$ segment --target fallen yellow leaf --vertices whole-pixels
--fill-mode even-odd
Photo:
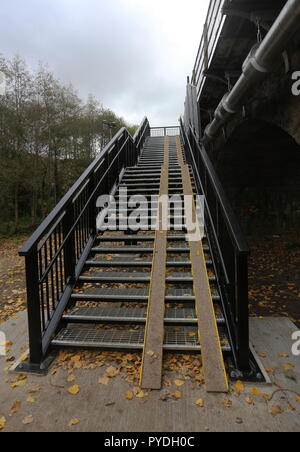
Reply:
[[[297,396],[295,400],[296,400],[296,402],[300,403],[300,396]]]
[[[254,395],[257,396],[261,395],[261,392],[256,388],[252,388],[251,392],[253,396]]]
[[[203,399],[199,399],[196,401],[196,405],[200,407],[204,407],[204,400]]]
[[[76,363],[80,361],[81,360],[81,356],[80,355],[76,355],[72,357],[71,360],[72,363]]]
[[[175,391],[172,395],[175,399],[179,399],[182,398],[182,393],[179,391]]]
[[[36,399],[32,397],[28,397],[26,400],[27,403],[35,403],[36,401]]]
[[[77,395],[79,393],[80,389],[78,385],[75,385],[71,387],[68,390],[68,392],[72,395]]]
[[[2,343],[1,341],[0,346],[5,347],[14,345],[13,344],[13,342],[9,341],[5,341],[3,342]]]
[[[0,430],[3,430],[6,424],[6,419],[3,415],[3,417],[0,417]]]
[[[71,420],[68,425],[70,426],[68,427],[71,427],[76,425],[81,421],[77,418],[75,418],[71,419]]]
[[[232,401],[226,398],[224,399],[223,399],[222,403],[225,407],[229,408],[232,407]]]
[[[29,358],[29,356],[28,355],[24,355],[24,356],[20,358],[20,361],[25,362],[23,361],[27,361]]]
[[[246,400],[246,401],[249,405],[253,405],[254,402],[252,398],[251,397],[247,397]]]
[[[185,382],[181,380],[175,380],[174,383],[177,387],[181,387],[181,386],[185,385]]]
[[[60,351],[58,358],[58,360],[62,362],[66,361],[69,357],[69,353],[65,351]]]
[[[21,405],[21,403],[18,399],[17,402],[16,400],[12,406],[11,411],[13,414],[17,412],[19,409]]]
[[[282,365],[282,366],[285,371],[288,371],[294,368],[295,367],[294,364],[290,363],[286,363]]]
[[[136,394],[136,397],[142,399],[143,397],[144,399],[146,395],[145,394],[143,391],[140,391],[140,392]]]
[[[237,381],[234,387],[235,390],[239,395],[240,393],[245,391],[245,387],[243,383],[241,381]]]
[[[127,392],[126,391],[125,396],[128,400],[132,400],[134,398],[134,394],[131,392]]]
[[[40,385],[36,385],[32,387],[27,390],[27,393],[35,393],[41,390],[41,386]]]
[[[13,383],[9,386],[11,386],[11,388],[22,387],[26,386],[27,382],[27,380],[20,380],[20,381]]]

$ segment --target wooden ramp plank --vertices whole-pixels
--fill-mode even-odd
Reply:
[[[162,205],[159,205],[158,220],[158,229],[155,235],[154,249],[151,280],[148,308],[146,329],[141,378],[141,388],[146,389],[161,390],[162,382],[163,349],[164,337],[165,296],[166,287],[167,240],[168,234],[167,229],[163,227],[165,220],[164,213],[168,214],[168,210],[164,211]],[[169,187],[169,138],[166,136],[164,144],[164,163],[162,167],[160,185],[160,196],[168,195]]]
[[[203,241],[189,241],[193,277],[194,281],[195,305],[198,319],[199,335],[205,376],[206,392],[224,393],[228,392],[228,380],[225,368],[221,345],[211,291],[202,242]],[[180,137],[177,137],[176,146],[177,144],[177,153],[179,164],[181,168],[184,196],[193,196],[192,184],[189,171],[189,167],[184,162]],[[195,202],[193,202],[193,218],[196,219],[196,209]],[[189,231],[190,234],[195,231]]]

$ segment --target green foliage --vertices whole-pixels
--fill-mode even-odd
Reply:
[[[46,216],[89,164],[120,128],[127,125],[123,119],[116,116],[114,112],[105,108],[91,95],[84,104],[72,86],[63,86],[47,68],[41,66],[36,73],[30,72],[22,59],[18,57],[9,60],[0,56],[0,70],[5,73],[7,81],[7,90],[5,95],[0,97],[0,235],[8,235],[18,232],[25,232],[36,225],[42,218]],[[113,129],[109,129],[107,122],[114,123]],[[134,133],[136,129],[133,125],[129,132]]]

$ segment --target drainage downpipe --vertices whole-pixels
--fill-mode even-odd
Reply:
[[[300,0],[289,0],[286,4],[263,41],[260,45],[254,46],[243,65],[242,74],[230,93],[225,95],[217,108],[214,115],[214,119],[205,129],[203,140],[203,144],[207,144],[214,139],[222,127],[239,111],[250,88],[263,79],[278,66],[279,60],[287,45],[294,34],[300,26]]]

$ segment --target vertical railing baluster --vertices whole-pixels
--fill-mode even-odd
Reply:
[[[50,272],[51,278],[51,286],[52,304],[52,309],[54,310],[56,306],[55,293],[54,282],[53,265]],[[49,238],[49,246],[50,258],[50,262],[52,262],[53,258],[53,247],[52,234]],[[50,319],[50,316],[49,317]]]
[[[75,234],[74,230],[69,236],[69,234],[74,224],[74,208],[73,203],[70,203],[66,211],[65,215],[63,219],[63,237],[65,241],[68,236],[68,238],[64,247],[64,262],[65,280],[66,284],[72,284],[75,280],[75,268],[76,264],[75,247]]]
[[[59,261],[58,263],[59,256],[58,256],[55,261],[55,308],[57,303],[59,299]],[[58,250],[58,240],[57,242],[58,227],[56,227],[54,233],[54,240],[55,254]]]
[[[50,302],[49,283],[49,275],[48,275],[45,280],[46,290],[46,305],[47,317],[47,321],[49,321],[50,315]],[[46,240],[44,247],[44,261],[45,269],[47,269],[48,265],[48,244]]]
[[[43,332],[45,330],[45,326],[46,324],[45,320],[44,303],[44,284],[42,283],[39,284],[40,305],[40,309],[41,315]],[[38,251],[38,267],[39,277],[40,281],[41,281],[43,274],[43,266],[42,249]]]

